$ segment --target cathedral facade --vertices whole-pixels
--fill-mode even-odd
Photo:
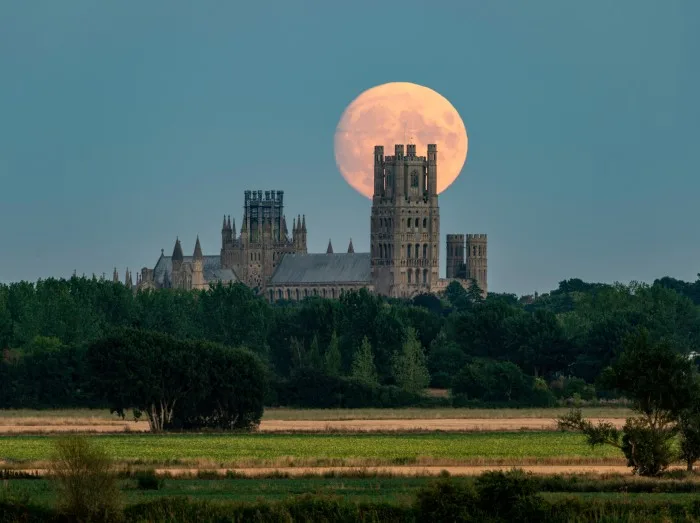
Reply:
[[[245,191],[243,221],[238,235],[234,218],[224,216],[221,234],[221,249],[218,255],[204,255],[198,237],[191,256],[185,256],[178,237],[170,257],[162,252],[154,268],[143,268],[137,276],[136,290],[165,288],[204,289],[217,282],[227,283],[242,282],[270,300],[300,300],[310,296],[337,298],[344,291],[366,288],[381,295],[409,298],[422,293],[436,293],[444,290],[451,281],[457,281],[467,288],[474,281],[483,292],[487,292],[487,238],[485,234],[447,234],[447,278],[439,278],[440,216],[437,189],[437,145],[428,145],[426,156],[417,156],[415,144],[395,145],[394,155],[385,156],[383,146],[376,146],[374,152],[374,191],[370,221],[370,253],[355,253],[351,239],[346,252],[335,253],[330,240],[325,253],[307,253],[307,221],[302,214],[293,219],[290,234],[284,212],[284,191]]]

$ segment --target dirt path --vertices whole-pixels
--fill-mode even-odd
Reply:
[[[259,432],[355,432],[437,431],[456,432],[481,431],[510,431],[531,430],[535,431],[556,430],[556,424],[552,418],[505,418],[501,419],[485,418],[461,419],[395,419],[373,420],[263,420],[260,425]],[[86,433],[149,432],[148,422],[119,421],[113,422],[98,421],[91,424],[89,420],[76,419],[73,424],[63,419],[61,423],[39,423],[25,424],[21,423],[0,425],[0,432],[13,434],[22,433],[79,432]],[[607,418],[603,420],[612,423],[617,427],[622,427],[626,421],[621,418]]]

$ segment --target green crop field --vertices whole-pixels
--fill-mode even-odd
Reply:
[[[182,465],[209,462],[209,466],[284,466],[362,465],[453,464],[585,463],[617,462],[624,463],[620,451],[607,445],[591,449],[580,434],[556,432],[537,432],[505,433],[492,432],[462,434],[440,433],[418,434],[256,434],[224,435],[180,434],[158,435],[141,434],[88,436],[116,460],[146,464]],[[0,436],[0,458],[11,463],[25,463],[38,462],[48,459],[52,452],[54,436]]]

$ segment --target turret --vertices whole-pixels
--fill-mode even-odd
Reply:
[[[179,238],[177,238],[176,241],[171,260],[172,264],[172,284],[175,288],[179,285],[180,277],[180,272],[182,268],[182,264],[184,258]]]
[[[466,277],[476,282],[481,290],[487,292],[487,234],[466,234]]]
[[[204,288],[205,284],[203,274],[203,256],[199,238],[197,235],[192,261],[192,279],[191,281],[193,289],[199,289]]]
[[[384,195],[384,186],[385,182],[384,175],[384,146],[375,146],[374,151],[374,197],[380,197]]]
[[[333,248],[331,243],[331,239],[330,238],[328,244],[326,254],[332,254],[333,252]]]
[[[231,231],[232,236],[232,240],[235,240],[237,237],[236,232],[235,217],[232,222],[231,217],[229,214],[228,219],[228,226]]]
[[[353,243],[351,238],[350,237],[350,241],[348,246],[347,253],[355,253]]]
[[[427,160],[428,164],[428,192],[430,197],[437,197],[437,144],[428,144],[428,156]]]
[[[133,282],[131,273],[127,267],[126,271],[125,282],[126,287],[130,290],[133,286]]]
[[[117,270],[117,269],[115,266],[113,273],[113,282],[115,283],[119,282],[119,278]]]

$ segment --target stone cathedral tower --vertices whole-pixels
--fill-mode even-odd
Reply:
[[[371,277],[375,292],[394,297],[408,297],[430,291],[438,282],[440,225],[437,186],[437,145],[428,144],[427,156],[417,156],[415,144],[408,144],[404,155],[404,145],[395,145],[395,155],[384,156],[384,146],[375,146],[374,159],[374,190],[371,217]]]

